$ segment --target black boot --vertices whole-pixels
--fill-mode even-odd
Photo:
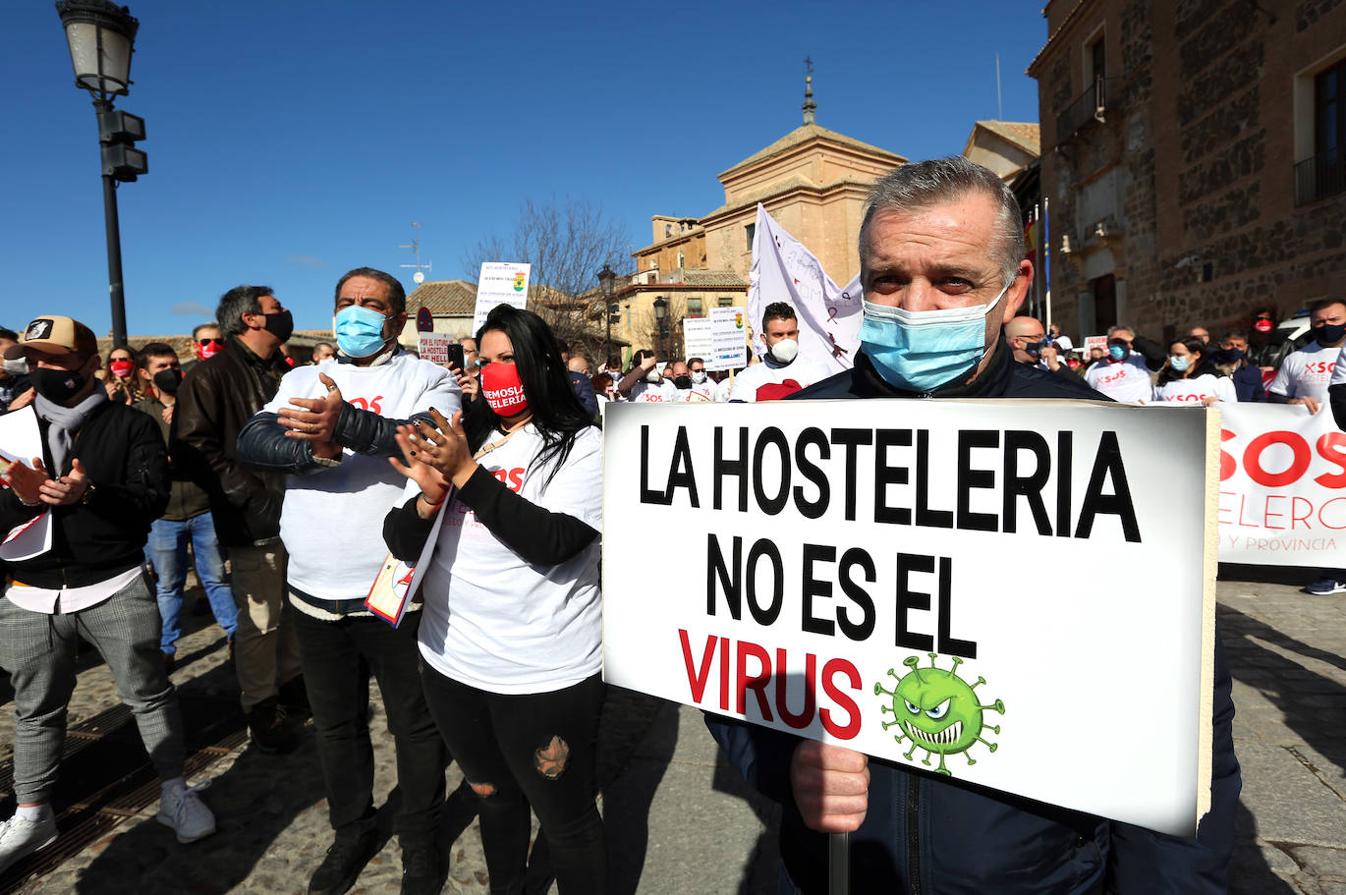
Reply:
[[[446,882],[449,868],[446,854],[432,843],[404,844],[402,848],[402,864],[403,868],[401,888],[401,895],[439,895]]]
[[[308,889],[309,895],[341,895],[353,887],[363,869],[380,849],[380,837],[372,824],[355,830],[338,832],[333,844],[328,850],[326,856],[311,878]]]
[[[284,754],[292,751],[298,746],[299,738],[294,727],[274,696],[254,706],[246,712],[246,718],[251,740],[254,746],[263,754]]]

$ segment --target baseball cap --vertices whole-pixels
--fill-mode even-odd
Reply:
[[[35,318],[26,326],[17,344],[5,350],[5,359],[16,359],[25,355],[28,348],[56,355],[71,353],[90,355],[98,352],[96,336],[88,327],[68,316],[48,315]]]

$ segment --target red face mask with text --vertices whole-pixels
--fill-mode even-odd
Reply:
[[[483,396],[497,416],[508,418],[524,412],[529,405],[516,365],[496,362],[488,364],[481,370],[481,387]]]
[[[133,371],[134,365],[132,360],[112,360],[109,365],[110,370],[114,376],[120,379],[124,379],[129,377]]]
[[[197,343],[195,347],[195,352],[199,360],[206,360],[212,357],[224,348],[221,340],[209,340],[205,344]]]

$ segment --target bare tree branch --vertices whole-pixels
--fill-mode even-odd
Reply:
[[[598,357],[602,354],[603,301],[597,290],[597,273],[606,263],[619,272],[629,267],[630,249],[624,230],[597,207],[583,200],[566,199],[559,203],[542,204],[529,199],[522,204],[513,231],[503,236],[496,234],[485,236],[464,257],[464,268],[473,273],[486,261],[526,262],[532,264],[529,307],[548,321],[557,337],[571,343],[573,352]]]

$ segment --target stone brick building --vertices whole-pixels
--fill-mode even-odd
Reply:
[[[1346,0],[1050,0],[1044,11],[1049,39],[1027,71],[1039,84],[1042,149],[1042,192],[1050,203],[1052,316],[1074,337],[1097,334],[1116,321],[1129,322],[1151,336],[1165,337],[1198,323],[1215,328],[1246,324],[1251,307],[1272,303],[1286,316],[1317,297],[1346,294],[1346,111]]]

